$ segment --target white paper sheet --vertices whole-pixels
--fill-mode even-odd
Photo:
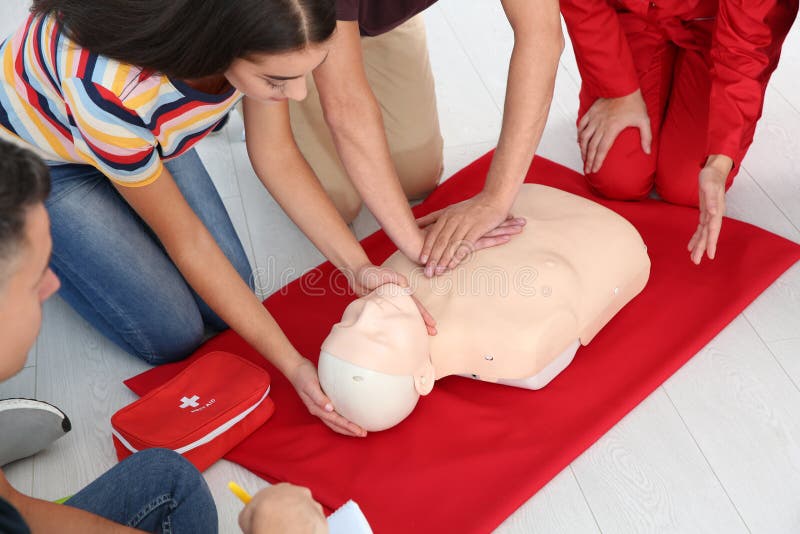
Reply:
[[[374,534],[364,515],[358,505],[354,501],[350,500],[343,505],[328,517],[329,534]]]

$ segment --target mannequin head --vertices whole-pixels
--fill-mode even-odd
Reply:
[[[335,325],[323,344],[319,364],[319,376],[322,387],[342,415],[370,431],[382,430],[397,424],[411,413],[420,395],[427,395],[431,390],[436,376],[430,359],[428,333],[423,320],[408,290],[392,284],[388,284],[380,287],[368,295],[354,301],[346,308],[341,321]]]

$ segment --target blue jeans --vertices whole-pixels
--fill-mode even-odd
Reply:
[[[218,521],[216,507],[205,480],[194,466],[177,453],[164,449],[149,449],[135,454],[117,465],[65,502],[65,505],[84,510],[121,524],[149,532],[168,534],[174,533],[201,534],[218,532]]]
[[[104,335],[126,351],[152,364],[161,364],[185,358],[202,343],[206,327],[219,331],[228,327],[189,286],[153,232],[118,193],[108,178],[90,165],[69,164],[51,166],[52,192],[46,203],[51,220],[53,243],[51,267],[63,282],[59,294],[85,319]],[[195,150],[165,164],[188,203],[204,224],[243,279],[250,284],[251,270],[246,255],[219,195]]]

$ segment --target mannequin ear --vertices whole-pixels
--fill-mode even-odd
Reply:
[[[433,388],[435,380],[435,372],[432,363],[428,360],[421,369],[416,372],[414,376],[414,385],[416,390],[420,395],[424,396],[430,393]]]

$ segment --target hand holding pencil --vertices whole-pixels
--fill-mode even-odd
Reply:
[[[229,489],[246,505],[239,516],[239,524],[244,534],[328,534],[328,526],[321,505],[313,499],[309,489],[286,483],[281,483],[263,489],[252,497],[243,489],[234,482],[229,482]]]

